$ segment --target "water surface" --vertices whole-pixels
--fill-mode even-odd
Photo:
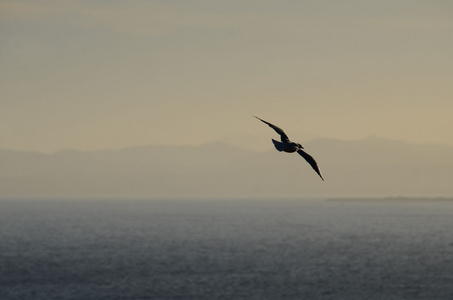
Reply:
[[[289,199],[164,199],[69,200],[65,199],[2,199],[0,203],[0,299],[97,299],[261,299],[453,299],[453,201],[336,201]]]

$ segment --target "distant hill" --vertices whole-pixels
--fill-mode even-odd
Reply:
[[[366,139],[351,141],[319,139],[304,143],[305,149],[317,159],[326,180],[322,181],[306,162],[296,154],[279,153],[275,150],[263,151],[246,150],[220,143],[212,143],[199,146],[144,146],[113,150],[87,152],[68,150],[51,154],[6,150],[0,150],[0,197],[15,196],[140,196],[148,197],[173,196],[281,196],[397,196],[401,195],[444,196],[453,196],[453,147],[442,145],[415,144],[371,137]]]

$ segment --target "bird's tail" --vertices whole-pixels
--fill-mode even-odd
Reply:
[[[272,138],[272,142],[273,142],[276,149],[281,152],[282,151],[284,151],[284,147],[283,143],[277,141],[273,139]]]

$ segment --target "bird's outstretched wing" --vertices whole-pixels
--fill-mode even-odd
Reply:
[[[313,157],[304,151],[300,149],[296,151],[298,152],[297,153],[301,155],[311,166],[321,178],[324,182],[324,179],[320,170],[316,162]]]
[[[253,116],[263,122],[275,130],[281,137],[281,141],[284,142],[289,142],[289,139],[285,132],[280,128],[270,123],[259,118],[255,116]]]

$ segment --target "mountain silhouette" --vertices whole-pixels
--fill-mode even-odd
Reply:
[[[71,197],[94,196],[109,196],[128,197],[132,196],[155,197],[199,197],[248,196],[265,197],[282,196],[349,196],[360,195],[381,196],[406,195],[439,196],[453,194],[453,147],[433,144],[413,144],[401,141],[371,137],[366,139],[350,141],[327,139],[316,139],[305,143],[315,154],[329,180],[324,183],[313,175],[310,166],[300,159],[291,155],[282,155],[271,148],[267,151],[246,150],[221,143],[211,143],[199,146],[145,146],[125,148],[120,150],[86,151],[65,150],[50,154],[35,152],[0,150],[0,197],[20,196],[64,196]]]

